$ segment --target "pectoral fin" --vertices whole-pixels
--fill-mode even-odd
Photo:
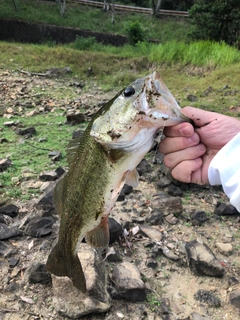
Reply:
[[[101,221],[99,225],[92,230],[86,234],[85,239],[87,242],[89,244],[95,247],[107,247],[109,243],[109,232],[108,215],[104,216],[103,216]]]

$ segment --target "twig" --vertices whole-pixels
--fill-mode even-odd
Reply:
[[[24,74],[26,74],[30,76],[36,76],[34,75],[41,76],[48,76],[49,75],[48,71],[47,73],[39,73],[26,71],[19,69],[17,69],[18,71]]]

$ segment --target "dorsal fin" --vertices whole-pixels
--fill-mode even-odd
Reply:
[[[79,147],[81,143],[82,137],[81,135],[80,137],[78,137],[69,141],[69,143],[67,147],[67,159],[69,166],[72,163],[77,150]]]

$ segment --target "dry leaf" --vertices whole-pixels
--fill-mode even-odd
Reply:
[[[34,304],[34,302],[31,298],[23,297],[25,296],[20,296],[21,300],[25,302],[30,304]]]

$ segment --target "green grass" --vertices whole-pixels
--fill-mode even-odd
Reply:
[[[31,88],[33,96],[40,94],[36,101],[43,99],[58,101],[62,108],[57,107],[55,111],[30,117],[14,116],[12,120],[19,120],[24,127],[35,126],[37,131],[36,135],[21,144],[21,138],[10,128],[2,125],[7,119],[1,117],[5,108],[12,107],[11,99],[5,100],[4,95],[0,96],[0,120],[1,136],[5,137],[10,143],[1,144],[1,158],[9,156],[13,164],[8,170],[0,173],[0,179],[3,186],[0,191],[8,199],[20,198],[25,201],[39,193],[33,187],[22,193],[20,183],[28,179],[24,174],[25,169],[32,170],[36,179],[41,172],[55,169],[59,166],[66,166],[66,146],[74,127],[65,124],[64,106],[78,95],[69,85],[70,81],[86,80],[86,85],[79,95],[87,93],[90,87],[97,83],[98,90],[112,91],[112,97],[119,90],[134,80],[155,70],[160,72],[164,81],[181,106],[191,105],[200,108],[240,117],[239,107],[240,95],[240,82],[239,73],[240,65],[239,52],[232,48],[223,44],[204,42],[185,44],[173,41],[158,45],[142,43],[134,47],[128,45],[121,48],[100,45],[92,41],[89,51],[75,49],[76,43],[62,46],[36,45],[0,42],[0,67],[2,71],[7,69],[17,73],[19,69],[35,72],[43,72],[52,67],[64,67],[69,66],[73,71],[73,75],[65,78],[56,80],[57,85],[53,87],[47,85],[48,80],[44,78],[41,85]],[[48,156],[49,150],[61,150],[63,159],[56,163],[52,163]],[[191,103],[187,98],[189,94],[193,94],[197,97],[197,101]],[[93,70],[92,77],[87,77],[87,70],[91,66]],[[38,139],[46,136],[47,142],[38,143]],[[211,86],[212,90],[206,95],[204,91]],[[222,89],[227,85],[229,89]],[[31,77],[25,77],[30,81]]]
[[[185,31],[191,29],[187,18],[183,18],[181,19],[176,17],[173,19],[165,18],[167,17],[156,18],[150,15],[130,13],[115,11],[115,23],[111,24],[111,12],[103,12],[102,8],[96,8],[74,3],[67,2],[65,14],[62,18],[59,13],[59,6],[54,2],[47,1],[23,0],[16,0],[18,7],[17,12],[14,8],[13,1],[5,0],[1,0],[0,5],[0,18],[12,18],[19,19],[31,22],[37,22],[51,24],[59,26],[66,26],[88,30],[107,33],[112,33],[126,35],[126,28],[132,21],[140,21],[145,33],[146,37],[156,39],[163,42],[175,39],[188,40],[188,32]]]
[[[76,127],[70,127],[64,124],[65,120],[65,116],[57,110],[56,112],[29,117],[14,116],[11,121],[19,120],[23,128],[31,127],[35,127],[37,131],[30,139],[23,139],[23,137],[16,134],[12,128],[4,126],[3,124],[8,119],[0,118],[0,126],[2,129],[1,135],[9,141],[1,145],[1,156],[8,157],[12,160],[12,164],[7,170],[0,173],[3,189],[0,190],[4,192],[5,198],[16,198],[23,197],[24,200],[27,200],[39,192],[34,189],[30,189],[23,191],[19,188],[19,183],[25,181],[31,180],[33,178],[38,181],[39,174],[45,171],[55,170],[58,166],[67,166],[66,157],[66,147],[73,131]],[[60,150],[62,154],[60,161],[52,162],[48,155],[49,151]],[[39,138],[47,138],[47,141],[39,142]]]

